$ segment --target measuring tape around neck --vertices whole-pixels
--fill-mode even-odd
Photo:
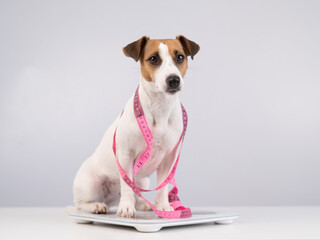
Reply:
[[[147,123],[139,98],[138,87],[135,93],[133,104],[134,111],[137,122],[145,140],[147,145],[147,148],[143,154],[139,157],[135,163],[133,173],[133,180],[131,180],[121,166],[118,159],[116,152],[116,129],[114,133],[113,142],[113,151],[116,159],[120,174],[122,178],[138,196],[145,200],[150,206],[157,215],[163,218],[188,218],[192,216],[191,209],[183,206],[177,195],[178,193],[178,189],[174,177],[180,156],[181,151],[184,138],[186,132],[188,119],[186,111],[181,103],[182,112],[183,130],[177,146],[181,145],[180,148],[179,153],[170,173],[167,177],[159,186],[154,189],[150,190],[141,188],[136,185],[134,178],[137,173],[148,160],[149,160],[151,153],[153,141],[153,137],[150,129]],[[164,187],[169,183],[173,185],[172,190],[168,193],[169,202],[174,211],[161,211],[155,208],[152,203],[142,196],[141,192],[146,192],[158,190]]]

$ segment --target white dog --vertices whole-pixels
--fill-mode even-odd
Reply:
[[[188,68],[187,55],[193,58],[200,48],[196,43],[180,35],[175,39],[151,39],[144,37],[126,46],[123,50],[125,55],[132,58],[136,61],[140,60],[141,72],[139,94],[141,105],[153,136],[153,144],[150,159],[137,174],[135,178],[137,186],[145,189],[149,187],[149,176],[157,170],[157,184],[162,183],[169,173],[175,159],[177,147],[183,129],[181,105],[177,94],[183,87],[184,83],[183,79]],[[117,127],[116,141],[117,145],[117,154],[120,164],[132,180],[134,162],[145,150],[147,146],[135,118],[133,107],[133,96],[128,101],[120,118],[120,115],[107,130],[100,144],[92,156],[83,163],[76,175],[73,188],[74,198],[74,203],[77,209],[93,213],[106,213],[109,207],[119,203],[117,215],[124,217],[134,217],[136,210],[150,210],[149,206],[145,201],[138,199],[130,187],[121,179],[112,146],[114,133]],[[157,191],[155,207],[162,211],[173,211],[168,200],[168,186]]]

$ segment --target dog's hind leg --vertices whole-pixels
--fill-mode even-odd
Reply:
[[[91,164],[88,160],[80,167],[74,180],[73,187],[74,202],[76,211],[83,211],[91,213],[108,213],[108,208],[106,204],[104,193],[105,189],[104,185],[108,178],[102,176],[98,176],[98,175],[91,166]]]
[[[79,211],[84,211],[86,212],[98,214],[99,213],[106,213],[108,212],[108,208],[106,204],[105,203],[97,202],[89,202],[87,203],[78,204],[76,207],[76,209]]]

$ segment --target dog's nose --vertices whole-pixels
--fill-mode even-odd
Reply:
[[[169,87],[169,88],[174,89],[178,87],[179,87],[180,83],[180,77],[176,75],[169,75],[166,80],[166,82]]]

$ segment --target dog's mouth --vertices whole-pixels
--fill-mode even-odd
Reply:
[[[168,88],[167,91],[169,94],[174,94],[180,91],[182,89],[178,88]]]

